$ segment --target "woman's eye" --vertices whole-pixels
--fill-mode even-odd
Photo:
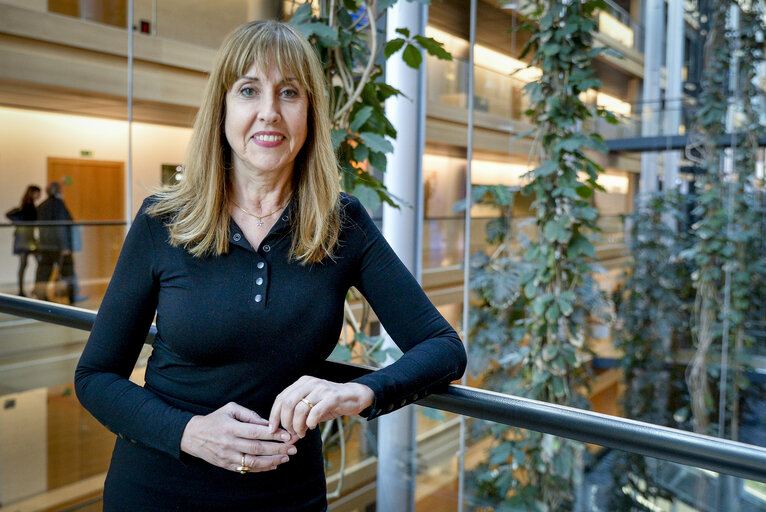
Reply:
[[[298,96],[298,91],[294,89],[286,89],[282,91],[283,96],[289,98],[293,98]]]
[[[254,96],[256,91],[251,87],[247,87],[247,86],[240,89],[240,94],[245,97],[250,97]]]

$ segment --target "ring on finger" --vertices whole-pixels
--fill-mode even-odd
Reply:
[[[314,407],[314,404],[307,400],[307,398],[303,397],[300,401],[306,404],[310,409]]]
[[[241,459],[241,465],[236,467],[235,469],[241,474],[243,474],[247,473],[252,470],[251,469],[250,467],[245,464],[245,455],[243,452]]]

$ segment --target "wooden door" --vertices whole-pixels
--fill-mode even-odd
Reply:
[[[125,182],[123,162],[82,159],[48,158],[48,183],[55,181],[62,183],[63,199],[75,221],[125,221]],[[113,271],[124,238],[125,226],[85,226],[80,228],[82,239],[82,249],[74,254],[75,268],[84,295],[102,295]]]

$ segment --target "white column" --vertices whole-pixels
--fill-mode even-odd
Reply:
[[[420,273],[422,218],[422,161],[425,125],[424,90],[425,61],[418,71],[406,65],[399,55],[393,55],[386,64],[386,82],[401,91],[403,96],[387,99],[385,113],[397,131],[393,154],[389,157],[384,182],[389,191],[407,203],[398,209],[383,205],[383,234],[402,261],[417,278]],[[383,416],[378,420],[378,448],[377,511],[414,512],[415,506],[416,407],[409,406],[394,413]],[[427,14],[426,7],[417,3],[400,1],[387,11],[386,40],[402,36],[394,31],[398,28],[408,28],[411,35],[423,34]]]
[[[666,38],[666,68],[665,111],[663,122],[663,135],[677,135],[681,124],[682,94],[682,70],[685,41],[684,34],[684,11],[683,0],[668,0],[668,8]],[[667,190],[678,187],[678,169],[680,157],[680,151],[666,151],[663,156],[663,188]]]
[[[646,14],[644,18],[645,33],[644,56],[644,73],[642,103],[642,137],[659,135],[661,88],[662,50],[664,35],[664,0],[646,0]],[[657,188],[657,171],[659,164],[659,155],[655,152],[642,152],[640,184],[639,193],[654,192]]]

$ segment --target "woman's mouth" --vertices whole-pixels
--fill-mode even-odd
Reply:
[[[253,136],[252,139],[257,145],[264,147],[274,147],[280,145],[286,138],[285,136],[277,133],[258,133]]]

